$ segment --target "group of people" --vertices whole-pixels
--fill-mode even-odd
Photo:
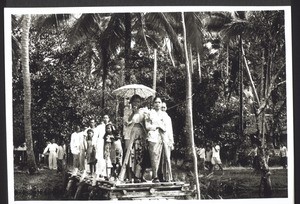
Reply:
[[[152,171],[152,182],[167,181],[173,180],[172,176],[171,161],[171,152],[174,143],[173,139],[172,120],[166,112],[167,107],[160,97],[155,97],[153,101],[152,110],[145,107],[141,107],[141,102],[142,98],[138,95],[133,95],[130,100],[129,105],[125,107],[123,119],[123,130],[121,135],[119,130],[111,123],[108,115],[104,115],[102,123],[96,127],[94,118],[89,121],[89,126],[83,130],[76,126],[75,131],[71,136],[70,147],[73,158],[73,164],[75,171],[86,171],[91,174],[95,174],[96,177],[103,177],[108,179],[112,178],[127,181],[141,182],[146,181],[144,175],[147,167],[151,167]]]
[[[252,166],[255,172],[257,172],[261,169],[260,158],[259,160],[259,155],[262,155],[262,149],[259,149],[257,144],[253,144],[253,147],[247,155],[252,157]],[[280,164],[285,170],[287,167],[287,150],[286,146],[282,143],[280,143],[279,148]],[[266,148],[265,151],[266,164],[269,165],[269,160],[272,153],[270,150]]]
[[[43,152],[43,154],[44,158],[48,157],[48,165],[50,170],[57,170],[57,172],[62,172],[63,170],[63,162],[66,156],[66,147],[63,141],[59,141],[58,144],[55,141],[55,139],[53,139],[49,142],[47,142],[47,145]]]
[[[199,169],[201,170],[208,169],[209,173],[212,173],[215,167],[217,165],[222,172],[223,174],[222,160],[221,162],[220,151],[220,145],[216,142],[212,142],[212,144],[206,144],[205,148],[203,144],[201,144],[199,148],[197,146],[196,150],[198,157],[199,165]]]
[[[73,166],[75,169],[75,171],[86,171],[91,174],[95,173],[96,174],[102,177],[106,176],[107,177],[111,176],[112,172],[116,170],[117,166],[120,166],[122,162],[122,156],[123,152],[120,137],[114,126],[110,121],[109,115],[104,115],[101,124],[97,126],[94,119],[89,119],[89,126],[83,130],[82,130],[78,124],[75,128],[75,132],[71,134],[70,146],[71,152],[73,156]]]

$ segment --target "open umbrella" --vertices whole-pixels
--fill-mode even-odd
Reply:
[[[117,96],[119,96],[125,98],[129,98],[136,94],[142,97],[143,98],[147,98],[155,95],[156,91],[148,87],[141,84],[129,84],[131,85],[126,85],[118,88],[111,92]]]

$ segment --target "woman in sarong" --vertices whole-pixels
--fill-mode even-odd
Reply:
[[[146,129],[148,130],[147,141],[148,141],[150,157],[151,161],[152,173],[152,178],[153,178],[152,182],[157,183],[155,182],[159,182],[158,173],[158,169],[160,162],[162,152],[163,142],[163,137],[165,136],[166,130],[166,113],[162,111],[161,110],[161,106],[162,102],[161,98],[157,97],[155,97],[153,101],[154,103],[153,108],[150,112],[148,117],[145,120]]]
[[[124,131],[125,151],[125,155],[124,162],[126,166],[126,173],[127,173],[126,177],[130,182],[133,178],[135,182],[139,182],[144,181],[143,176],[145,169],[143,159],[145,152],[146,145],[145,144],[146,132],[144,126],[144,108],[140,108],[141,102],[141,97],[138,95],[133,95],[130,100],[130,103],[133,109],[128,109],[124,114],[124,127],[125,125]],[[120,179],[123,180],[123,174],[124,170],[121,170]],[[130,154],[128,159],[126,162],[126,154]]]

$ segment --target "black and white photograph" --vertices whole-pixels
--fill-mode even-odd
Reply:
[[[292,203],[294,196],[294,167],[291,26],[291,6],[258,7],[213,7],[209,6],[155,7],[138,6],[136,7],[5,8],[5,83],[8,196],[9,203],[60,201],[113,201],[170,200],[230,203],[250,202],[263,203],[270,201],[277,203]]]

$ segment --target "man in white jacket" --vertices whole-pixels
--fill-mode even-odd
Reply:
[[[75,131],[76,132],[72,133],[71,137],[70,146],[71,152],[73,155],[73,166],[76,171],[78,170],[79,166],[80,150],[80,144],[81,140],[80,131],[80,127],[78,126],[75,127]]]
[[[50,144],[48,144],[43,153],[44,154],[49,151],[49,169],[52,170],[52,169],[56,170],[57,168],[57,156],[58,146],[55,142],[55,139],[52,139]]]

